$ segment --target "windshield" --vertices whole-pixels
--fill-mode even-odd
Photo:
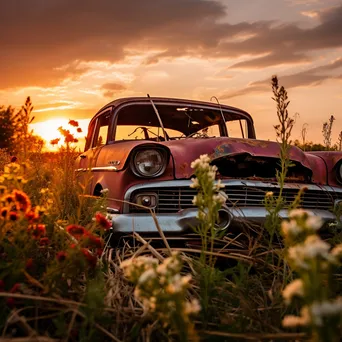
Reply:
[[[223,111],[224,118],[227,122],[223,122],[222,115],[219,109],[215,108],[199,107],[181,107],[173,105],[157,105],[159,114],[164,126],[166,134],[166,138],[170,140],[190,138],[205,138],[226,136],[224,127],[226,127],[228,136],[238,138],[248,138],[248,121],[246,117],[238,113],[234,112]],[[147,104],[135,104],[124,107],[117,112],[116,129],[114,130],[115,140],[145,140],[164,141],[164,133],[159,123],[158,118],[152,106]]]

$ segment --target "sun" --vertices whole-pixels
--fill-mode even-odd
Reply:
[[[56,151],[63,142],[63,137],[58,130],[59,127],[64,127],[62,128],[67,129],[80,141],[76,146],[83,150],[84,144],[84,139],[87,133],[88,125],[90,119],[83,119],[77,120],[82,131],[83,132],[78,133],[75,127],[68,125],[69,119],[64,118],[60,117],[56,117],[45,121],[36,123],[30,124],[30,127],[33,131],[33,133],[41,137],[45,142],[45,149],[51,151]],[[58,145],[51,145],[50,141],[57,138],[60,138],[60,141]]]

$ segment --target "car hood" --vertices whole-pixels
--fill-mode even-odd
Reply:
[[[175,167],[175,176],[177,179],[188,178],[193,175],[193,170],[190,163],[203,154],[208,154],[212,160],[218,159],[224,157],[231,157],[236,155],[247,154],[253,157],[266,158],[274,158],[279,159],[280,150],[280,146],[277,142],[249,139],[242,139],[223,137],[218,138],[192,138],[184,140],[170,141],[162,143],[169,148],[174,159]],[[294,146],[290,148],[289,154],[292,161],[301,164],[313,177],[313,181],[317,183],[326,184],[326,168],[322,159],[316,156],[307,154],[297,147]]]

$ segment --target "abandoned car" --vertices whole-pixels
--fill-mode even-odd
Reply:
[[[103,107],[90,121],[85,150],[77,159],[77,169],[79,177],[85,177],[86,170],[90,170],[92,175],[89,190],[90,195],[100,196],[103,190],[107,191],[108,203],[108,212],[112,218],[113,228],[116,232],[128,233],[134,231],[140,233],[157,233],[157,228],[148,208],[153,210],[164,233],[179,233],[188,231],[196,223],[197,211],[192,202],[197,190],[190,187],[193,171],[190,163],[203,154],[208,154],[212,163],[218,167],[217,177],[224,185],[228,199],[220,212],[218,226],[223,229],[242,221],[262,223],[265,219],[267,213],[264,207],[265,194],[271,190],[276,196],[280,189],[275,176],[279,166],[279,144],[276,142],[257,140],[252,117],[246,112],[237,108],[208,102],[167,98],[153,98],[147,97],[117,99]],[[296,147],[291,147],[289,154],[293,165],[289,171],[283,195],[287,203],[291,203],[300,189],[306,187],[300,206],[321,217],[327,223],[335,220],[337,209],[342,202],[342,152],[304,152]],[[286,218],[288,210],[282,210],[281,215]]]

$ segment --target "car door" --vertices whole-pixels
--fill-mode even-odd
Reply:
[[[101,152],[101,149],[107,144],[110,125],[111,119],[111,108],[108,108],[98,115],[97,118],[90,123],[87,136],[85,150],[77,159],[76,164],[76,169],[78,172],[78,179],[80,183],[86,186],[87,193],[94,194],[94,189],[98,180],[97,169],[97,161]]]

